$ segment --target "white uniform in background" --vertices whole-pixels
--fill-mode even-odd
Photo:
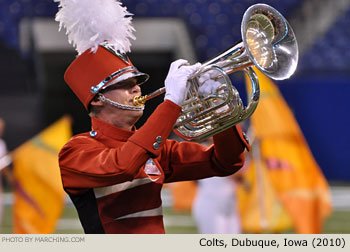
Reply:
[[[241,226],[235,189],[236,186],[233,177],[213,177],[208,179],[198,180],[197,195],[194,201],[192,212],[194,218],[197,224],[198,232],[206,234],[236,234],[241,233]]]

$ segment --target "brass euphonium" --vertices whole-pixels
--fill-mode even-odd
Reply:
[[[293,31],[286,19],[276,10],[270,6],[265,4],[255,4],[248,8],[244,14],[241,25],[241,31],[242,41],[216,57],[202,64],[201,68],[189,79],[190,83],[190,87],[183,105],[181,114],[177,120],[174,130],[176,134],[187,140],[202,140],[214,135],[250,117],[255,110],[258,104],[260,92],[258,79],[251,66],[256,66],[260,71],[269,77],[276,80],[280,80],[288,78],[295,72],[298,60],[298,45]],[[244,106],[237,90],[232,84],[228,75],[237,71],[244,71],[249,77],[251,84],[251,91],[249,95],[247,106]],[[200,76],[209,71],[214,79],[222,83],[218,88],[216,92],[206,97],[201,97],[198,93],[198,89],[200,85],[198,80]],[[134,105],[144,104],[148,100],[166,91],[164,87],[150,94],[134,98]]]

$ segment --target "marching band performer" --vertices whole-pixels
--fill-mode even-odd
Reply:
[[[143,113],[143,107],[133,106],[133,98],[141,94],[140,85],[147,81],[148,75],[137,70],[125,53],[130,51],[129,39],[133,39],[130,13],[116,0],[57,0],[60,4],[56,19],[67,31],[69,40],[76,48],[78,55],[68,68],[64,77],[66,82],[83,104],[90,114],[92,122],[92,130],[72,137],[59,153],[59,164],[64,188],[75,205],[85,233],[165,233],[162,212],[161,191],[163,183],[188,180],[195,180],[215,176],[228,176],[240,169],[244,162],[244,150],[250,147],[238,125],[216,134],[213,138],[214,144],[207,148],[193,142],[180,142],[167,139],[180,113],[188,86],[188,78],[200,67],[199,63],[190,66],[186,60],[178,60],[172,63],[165,82],[166,91],[164,100],[151,115],[143,126],[136,130],[134,125]],[[206,92],[219,84],[205,75],[201,79],[201,91]]]

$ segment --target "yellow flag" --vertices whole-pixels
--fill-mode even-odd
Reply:
[[[253,144],[254,151],[259,153],[256,157],[252,156],[252,165],[247,169],[253,169],[258,162],[260,168],[266,172],[266,183],[270,183],[279,200],[291,218],[294,228],[297,233],[321,233],[323,221],[332,211],[329,188],[328,184],[314,158],[300,129],[298,124],[275,84],[267,77],[257,70],[256,70],[260,84],[261,96],[259,104],[251,119],[251,126],[255,134],[255,144]]]
[[[241,221],[242,229],[244,233],[280,233],[293,228],[291,219],[278,197],[273,187],[269,178],[267,169],[263,162],[250,160],[247,157],[246,164],[240,172],[244,180],[244,183],[238,183],[236,190]],[[255,145],[253,145],[250,154],[259,155],[256,151]]]
[[[22,233],[37,234],[54,233],[57,219],[60,217],[64,204],[64,193],[62,185],[58,163],[58,152],[71,136],[71,122],[69,117],[63,117],[33,138],[16,149],[13,153],[13,161],[15,184],[13,213],[14,219],[14,233]]]

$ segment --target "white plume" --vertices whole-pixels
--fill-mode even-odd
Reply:
[[[118,0],[54,0],[55,2],[59,2],[59,11],[57,12],[55,20],[59,22],[59,30],[63,27],[65,28],[69,43],[74,46],[79,55],[88,49],[94,52],[98,49],[99,44],[107,42],[108,46],[120,51],[120,53],[130,52],[130,48],[131,44],[129,39],[135,39],[133,33],[134,29],[131,24],[131,15],[121,4]]]

